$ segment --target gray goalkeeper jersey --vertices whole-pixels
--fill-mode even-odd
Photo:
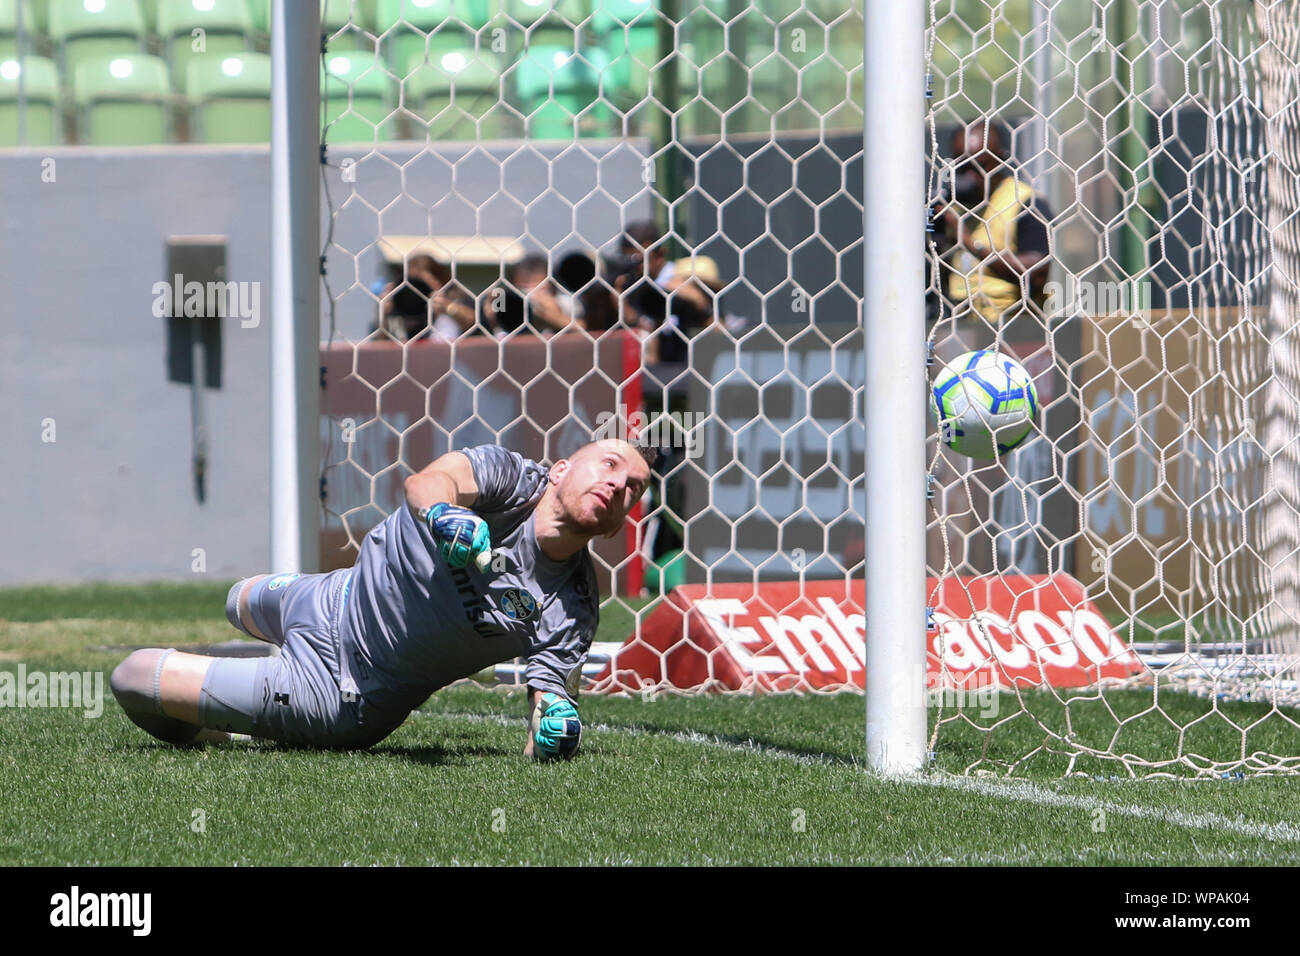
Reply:
[[[599,605],[597,582],[589,551],[585,547],[563,563],[548,558],[536,544],[533,513],[547,486],[547,469],[500,446],[486,445],[462,450],[469,457],[479,493],[472,509],[489,524],[494,559],[485,573],[472,566],[455,570],[445,563],[427,526],[417,521],[405,504],[367,534],[351,576],[340,632],[342,690],[358,692],[364,700],[411,709],[440,687],[496,663],[524,655],[528,685],[575,699],[583,661],[596,631]]]

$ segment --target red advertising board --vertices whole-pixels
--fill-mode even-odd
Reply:
[[[864,583],[861,579],[749,584],[684,585],[673,590],[614,655],[591,689],[598,692],[637,691],[649,686],[696,690],[827,690],[865,686],[865,646]],[[927,632],[927,686],[934,688],[1053,686],[1088,686],[1104,678],[1126,678],[1142,672],[1145,667],[1086,597],[1080,584],[1068,574],[931,578],[927,590],[936,604],[933,625]],[[924,627],[918,607],[917,639]]]

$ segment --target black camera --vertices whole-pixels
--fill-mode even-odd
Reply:
[[[605,271],[611,285],[618,289],[618,280],[621,276],[624,280],[622,288],[626,290],[644,275],[643,258],[640,254],[628,254],[618,253],[605,257]]]
[[[622,302],[653,321],[663,322],[667,315],[667,296],[655,282],[653,277],[647,275],[644,258],[638,253],[629,254],[618,253],[605,257],[606,273],[609,282]]]

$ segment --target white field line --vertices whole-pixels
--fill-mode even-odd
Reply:
[[[1044,789],[1028,782],[959,777],[945,774],[913,778],[897,778],[901,783],[969,791],[996,798],[1016,800],[1042,806],[1063,807],[1091,812],[1100,808],[1104,813],[1150,820],[1190,829],[1232,832],[1243,836],[1275,842],[1300,842],[1300,829],[1288,823],[1263,823],[1211,813],[1192,813],[1174,809],[1136,804],[1116,803],[1079,795],[1066,794]]]
[[[1213,813],[1194,813],[1162,807],[1107,801],[1081,795],[1059,793],[1028,782],[965,777],[936,772],[921,776],[880,778],[901,785],[970,791],[991,798],[1012,800],[1041,806],[1060,807],[1091,812],[1099,809],[1108,814],[1149,820],[1188,829],[1227,832],[1272,842],[1300,842],[1300,828],[1287,823],[1264,823]],[[695,732],[668,732],[641,728],[600,724],[584,725],[584,731],[632,736],[654,736],[692,745],[810,765],[854,766],[856,762],[798,753],[749,741],[738,743]],[[445,717],[524,729],[524,717],[453,712],[416,712],[412,715]]]

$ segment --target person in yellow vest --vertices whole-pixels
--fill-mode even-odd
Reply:
[[[1042,197],[1012,167],[999,129],[981,119],[956,132],[951,146],[954,157],[953,195],[941,214],[952,249],[946,260],[946,292],[950,305],[958,315],[972,312],[994,326],[1015,317],[1028,305],[1041,317],[1050,263],[1048,227],[1053,215]]]

